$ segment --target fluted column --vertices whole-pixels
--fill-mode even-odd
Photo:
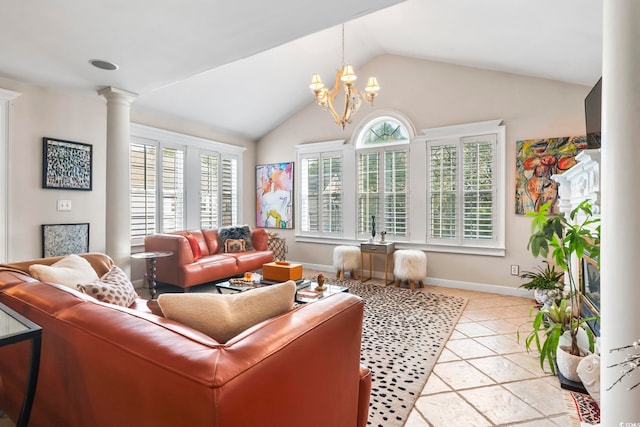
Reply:
[[[131,250],[130,219],[130,160],[129,156],[130,136],[130,103],[138,96],[133,93],[111,87],[107,87],[97,92],[107,100],[107,156],[106,179],[106,252],[126,274],[130,276],[130,254]]]
[[[636,0],[607,0],[603,2],[603,119],[601,181],[602,186],[601,309],[601,374],[601,426],[615,426],[640,425],[640,387],[630,391],[629,387],[640,381],[640,373],[637,368],[634,376],[606,391],[620,377],[620,368],[607,368],[612,364],[620,362],[631,350],[611,353],[611,349],[627,345],[640,338],[640,289],[638,263],[638,247],[640,240],[640,192],[638,188],[638,161],[640,154],[640,27],[640,3]]]

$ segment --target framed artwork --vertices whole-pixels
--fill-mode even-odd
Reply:
[[[44,137],[43,140],[43,167],[42,186],[46,189],[56,189],[79,190],[92,191],[92,145],[88,144]]]
[[[42,224],[42,258],[64,255],[84,253],[89,252],[89,223],[79,223],[75,224]]]
[[[256,223],[257,227],[288,229],[293,229],[293,198],[294,166],[293,162],[271,164],[256,166],[256,183],[257,187],[256,192],[257,197],[256,202]]]
[[[516,181],[515,208],[516,214],[526,214],[527,212],[538,211],[541,206],[548,202],[552,202],[550,211],[553,215],[558,212],[558,183],[551,179],[552,175],[561,174],[576,164],[575,157],[580,151],[590,147],[586,136],[572,136],[543,139],[533,139],[516,141]]]

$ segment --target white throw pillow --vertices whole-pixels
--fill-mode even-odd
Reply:
[[[196,294],[163,294],[158,297],[158,303],[165,317],[176,321],[200,331],[210,336],[220,343],[224,343],[241,332],[256,324],[275,316],[288,312],[293,307],[296,285],[292,280],[283,283],[259,288],[235,294],[214,294],[210,293]]]
[[[41,281],[54,283],[64,285],[75,289],[78,284],[94,282],[100,278],[87,260],[75,254],[71,254],[64,257],[57,262],[49,266],[40,264],[34,264],[29,267],[29,273],[36,279]]]

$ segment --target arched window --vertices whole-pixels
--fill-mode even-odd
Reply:
[[[359,237],[365,237],[371,234],[373,220],[375,221],[377,230],[384,231],[396,240],[407,237],[408,233],[409,145],[413,132],[408,120],[396,113],[388,112],[364,121],[356,134],[357,196],[357,229]]]

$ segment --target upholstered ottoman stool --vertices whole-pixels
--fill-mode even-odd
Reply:
[[[416,282],[421,289],[427,274],[427,258],[425,252],[418,250],[397,250],[394,254],[394,274],[396,286],[400,286],[403,281],[408,281],[411,290],[415,290],[415,284]]]
[[[359,247],[355,246],[348,246],[344,245],[335,247],[333,253],[333,265],[336,270],[337,279],[343,280],[345,272],[349,272],[352,279],[357,279],[357,273],[360,269],[361,259],[361,255]]]

